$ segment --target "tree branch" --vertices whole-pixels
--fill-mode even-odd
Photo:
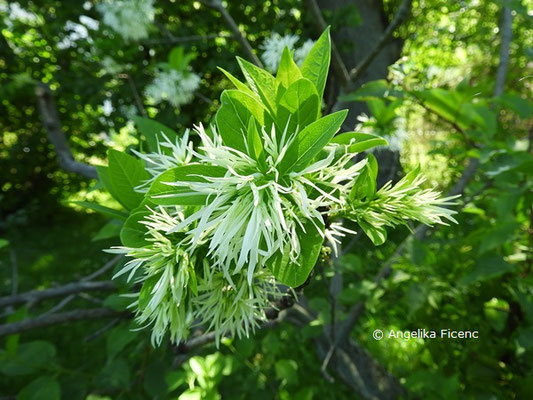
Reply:
[[[96,170],[93,166],[83,163],[75,161],[61,126],[60,120],[52,93],[49,87],[42,83],[36,85],[35,91],[37,98],[43,126],[46,130],[50,141],[55,148],[60,166],[65,170],[71,172],[76,173],[89,178],[97,179],[97,174]]]
[[[116,288],[114,282],[110,281],[97,281],[95,282],[80,282],[72,283],[59,287],[42,290],[38,290],[22,293],[17,295],[4,297],[0,298],[0,307],[15,305],[26,303],[36,303],[49,298],[65,296],[86,291],[111,290]]]
[[[500,58],[496,76],[494,92],[494,97],[500,96],[503,92],[509,64],[510,56],[510,46],[512,38],[512,27],[513,17],[511,8],[509,6],[509,0],[505,0],[503,9],[502,9],[501,32]]]
[[[58,314],[43,315],[33,318],[17,322],[0,325],[0,337],[46,327],[64,323],[84,320],[97,319],[128,314],[126,313],[104,308],[94,308],[92,309],[82,309],[74,310]]]
[[[335,44],[332,39],[331,43],[332,59],[332,65],[335,73],[340,80],[343,86],[347,86],[350,82],[350,76],[347,69],[337,48]],[[308,8],[319,31],[322,32],[327,28],[327,24],[324,19],[320,8],[315,0],[306,0]]]
[[[235,21],[224,6],[221,0],[200,0],[201,3],[219,12],[222,16],[233,33],[236,39],[237,39],[252,62],[259,67],[264,67],[260,60],[253,51],[250,44],[241,31]]]
[[[365,72],[372,62],[389,41],[396,30],[404,21],[410,13],[412,4],[412,0],[403,0],[395,14],[391,22],[387,27],[385,31],[370,53],[354,68],[349,73],[350,81],[355,82],[360,77],[363,72]]]

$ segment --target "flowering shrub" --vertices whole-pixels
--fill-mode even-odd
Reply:
[[[116,275],[125,275],[140,288],[131,307],[135,308],[139,324],[152,326],[152,341],[159,345],[168,330],[172,341],[179,342],[187,338],[193,326],[202,326],[215,333],[218,342],[224,335],[248,335],[266,317],[265,311],[283,292],[279,285],[294,287],[302,285],[317,262],[325,240],[337,251],[341,236],[355,231],[344,225],[345,221],[354,221],[376,245],[386,241],[386,229],[412,220],[428,224],[446,224],[455,212],[442,207],[452,204],[451,198],[440,198],[434,190],[420,188],[424,179],[416,169],[394,185],[388,183],[380,189],[376,188],[377,162],[371,154],[357,164],[352,161],[358,153],[386,143],[382,138],[367,133],[346,132],[336,136],[347,114],[346,109],[322,117],[320,108],[330,61],[330,38],[327,30],[315,44],[300,68],[295,63],[288,48],[283,51],[276,76],[238,58],[246,83],[223,71],[237,89],[223,91],[214,126],[207,128],[200,124],[193,130],[201,142],[195,147],[189,139],[189,131],[180,137],[172,130],[154,121],[137,117],[137,123],[146,140],[146,153],[134,152],[137,157],[111,150],[109,154],[109,166],[97,168],[104,186],[128,211],[121,233],[122,246],[113,248],[112,252],[123,253],[132,259]]]

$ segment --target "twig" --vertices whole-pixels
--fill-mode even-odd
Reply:
[[[55,288],[51,288],[43,290],[38,290],[27,292],[13,296],[9,296],[0,298],[0,307],[2,307],[26,303],[36,303],[49,298],[65,296],[66,295],[73,294],[85,291],[108,290],[112,290],[116,288],[114,282],[110,281],[97,281],[95,282],[78,282],[69,284]]]
[[[0,337],[6,336],[11,334],[20,333],[35,329],[38,329],[50,326],[64,323],[84,320],[97,319],[120,315],[124,315],[124,312],[120,312],[105,308],[96,308],[92,309],[79,309],[57,314],[43,315],[33,318],[17,322],[0,325]]]
[[[74,157],[68,144],[64,131],[62,130],[60,121],[55,102],[53,98],[52,92],[48,86],[42,83],[38,83],[35,89],[43,126],[46,130],[49,139],[56,151],[59,163],[62,168],[67,171],[76,173],[89,178],[97,179],[97,173],[95,168],[91,165],[75,161]]]
[[[341,82],[342,86],[347,86],[350,82],[351,78],[339,52],[333,40],[331,42],[332,61],[332,65],[335,73]],[[322,32],[327,28],[327,24],[324,19],[320,8],[315,0],[307,0],[307,5],[310,12],[313,20],[317,26],[320,32]]]
[[[117,255],[110,260],[102,267],[96,271],[81,279],[80,282],[85,282],[90,281],[96,278],[104,273],[113,267],[114,267],[115,263],[123,257],[123,255]],[[75,294],[71,294],[65,298],[59,303],[44,313],[43,315],[51,314],[59,311],[68,305],[76,296]]]
[[[118,324],[118,322],[122,319],[120,318],[115,318],[103,327],[99,329],[85,338],[85,342],[89,342],[99,337],[113,327]]]
[[[159,39],[145,40],[144,43],[149,44],[174,43],[184,43],[194,41],[212,40],[214,39],[221,38],[228,39],[236,37],[231,34],[211,34],[209,35],[195,35],[179,37],[169,37],[165,39]]]
[[[235,21],[224,6],[221,0],[200,0],[200,4],[201,3],[219,12],[222,16],[233,33],[235,37],[239,42],[250,59],[254,64],[260,67],[263,67],[263,65],[259,59],[254,53],[250,44],[241,31]]]
[[[18,264],[16,254],[13,248],[11,246],[10,249],[10,256],[12,271],[12,290],[11,295],[16,295],[18,292]]]
[[[136,86],[134,81],[131,75],[126,73],[126,77],[133,95],[138,109],[142,116],[146,118],[147,117],[147,113],[144,107],[143,103]]]
[[[360,77],[363,72],[365,72],[372,62],[389,41],[396,30],[404,21],[410,13],[412,4],[412,0],[403,0],[395,14],[391,22],[387,27],[385,31],[370,53],[354,68],[349,73],[350,81],[355,82]]]

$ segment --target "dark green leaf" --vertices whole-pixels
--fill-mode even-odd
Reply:
[[[252,116],[260,126],[265,126],[265,121],[264,114],[266,110],[255,98],[241,91],[235,90],[227,90],[222,93],[221,100],[222,105],[216,114],[217,127],[225,145],[232,147],[246,153],[245,139],[247,134],[248,122]]]
[[[171,142],[175,142],[178,135],[174,130],[162,124],[157,121],[151,119],[138,116],[135,116],[131,118],[135,123],[142,134],[146,140],[148,148],[151,152],[157,152],[158,148],[157,143],[164,140],[163,133]]]
[[[325,145],[329,143],[331,139],[340,128],[347,114],[347,110],[342,110],[326,116],[318,120],[307,126],[304,130],[300,131],[295,139],[289,146],[284,158],[280,163],[279,170],[281,174],[289,171],[298,171],[304,169],[309,163],[322,149]]]
[[[289,254],[290,250],[289,246],[286,247],[284,254],[276,254],[270,262],[269,268],[278,281],[286,285],[293,287],[297,287],[303,284],[316,264],[321,250],[322,245],[324,240],[322,236],[324,228],[323,221],[314,221],[320,227],[321,232],[318,231],[313,222],[309,220],[305,220],[304,224],[305,232],[300,229],[302,228],[297,228],[297,232],[301,248],[301,252],[298,258],[298,264],[294,264],[290,260]]]
[[[109,165],[108,170],[110,182],[118,197],[117,200],[129,210],[133,209],[139,205],[143,199],[144,195],[135,191],[135,187],[139,186],[146,180],[150,178],[149,173],[145,170],[143,162],[134,157],[122,152],[111,149],[108,151]]]
[[[134,248],[139,248],[144,246],[149,243],[146,239],[145,235],[147,231],[147,229],[145,225],[141,223],[150,213],[148,210],[140,210],[142,211],[133,212],[128,218],[125,222],[120,232],[120,238],[123,246]]]
[[[46,376],[38,378],[23,388],[17,397],[17,400],[60,400],[61,395],[60,386],[58,382],[54,378]]]

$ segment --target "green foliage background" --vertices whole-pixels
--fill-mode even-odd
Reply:
[[[351,335],[404,384],[411,398],[524,399],[533,397],[533,295],[531,269],[531,139],[533,106],[527,97],[531,95],[531,24],[526,1],[510,1],[514,16],[510,64],[504,96],[492,98],[499,48],[498,26],[503,2],[487,0],[456,2],[414,0],[412,17],[398,30],[404,45],[401,59],[391,68],[388,82],[373,83],[347,96],[349,101],[366,101],[373,117],[363,125],[373,133],[382,135],[402,127],[409,133],[400,157],[407,170],[419,164],[430,180],[445,192],[459,179],[469,156],[480,159],[480,168],[464,192],[457,226],[440,228],[423,240],[408,240],[404,254],[392,264],[392,277],[379,286],[372,279],[409,233],[406,228],[391,232],[387,244],[377,247],[362,236],[335,266],[344,272],[344,288],[338,297],[337,319],[358,301],[365,301],[367,309]],[[10,295],[13,285],[10,265],[18,264],[20,292],[76,281],[98,268],[110,258],[100,250],[117,243],[102,228],[108,222],[104,216],[82,209],[70,201],[100,199],[114,205],[95,183],[61,170],[41,123],[34,92],[35,82],[46,82],[54,91],[62,124],[77,160],[103,165],[107,148],[129,149],[139,145],[139,133],[120,106],[137,106],[130,83],[141,93],[153,76],[154,70],[177,44],[196,54],[190,66],[203,78],[195,100],[178,110],[166,103],[146,107],[148,115],[180,132],[198,122],[208,123],[217,111],[221,91],[231,86],[216,67],[220,66],[238,77],[235,55],[245,56],[218,14],[197,2],[157,1],[156,22],[149,38],[136,43],[125,41],[104,25],[66,49],[57,45],[71,33],[64,28],[67,21],[78,22],[80,15],[101,19],[90,1],[19,1],[20,6],[39,17],[32,23],[0,17],[0,236],[8,241],[0,249],[0,295]],[[169,347],[151,348],[148,331],[130,331],[133,326],[126,318],[94,340],[84,340],[108,322],[99,320],[56,326],[8,337],[0,341],[0,397],[26,399],[266,398],[271,399],[354,398],[350,389],[337,376],[332,384],[321,373],[319,360],[313,348],[313,340],[332,319],[328,286],[335,270],[327,266],[317,271],[305,293],[319,316],[302,330],[287,322],[243,340],[227,340],[218,350],[209,345],[188,360]],[[271,32],[289,32],[316,39],[311,18],[301,0],[228,2],[227,8],[256,50]],[[375,330],[449,329],[479,330],[479,340],[374,340],[370,334]],[[56,304],[51,301],[0,312],[3,324],[39,315]],[[347,25],[359,23],[357,4],[324,14],[333,32]],[[103,73],[100,61],[108,55],[131,67],[125,75]],[[121,297],[96,294],[109,307],[123,310]],[[69,308],[91,307],[91,302],[77,296]],[[385,1],[384,10],[390,18],[399,2]],[[105,116],[102,105],[105,99],[113,102],[114,111]],[[338,41],[339,49],[347,52],[355,43]],[[189,38],[178,44],[174,38]]]

